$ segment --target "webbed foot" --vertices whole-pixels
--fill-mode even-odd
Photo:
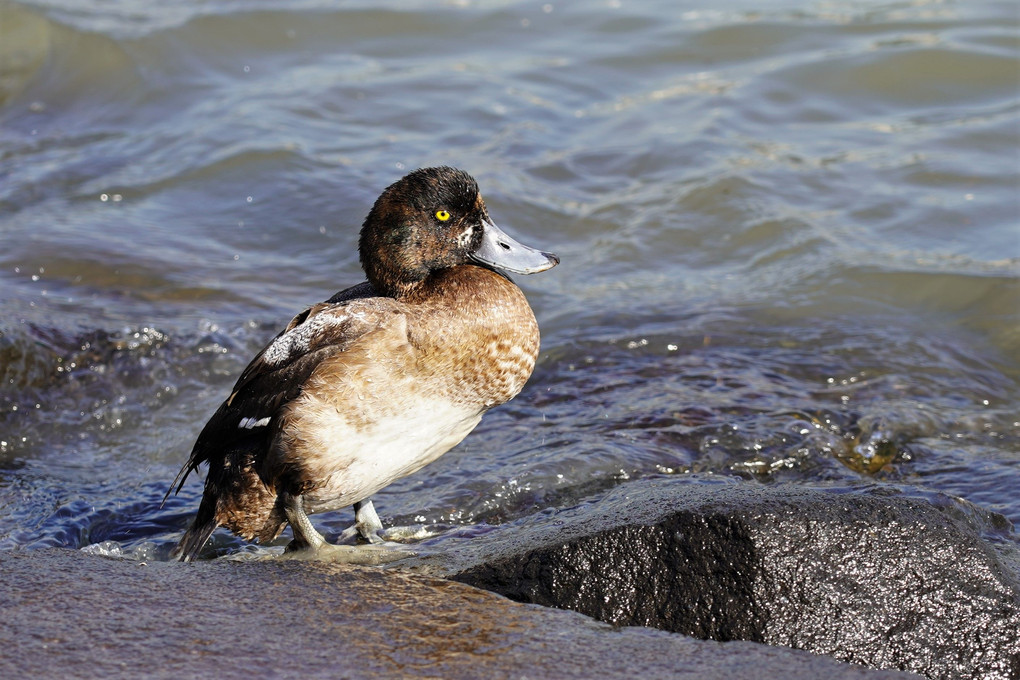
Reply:
[[[376,533],[383,528],[370,500],[355,504],[356,518],[355,530],[373,544],[358,546],[329,544],[311,523],[303,509],[302,497],[282,492],[281,497],[286,515],[293,531],[294,538],[284,551],[283,559],[314,560],[363,565],[379,565],[413,556],[415,552],[392,547],[396,544],[386,544]]]
[[[340,536],[340,540],[348,541],[357,536],[362,540],[371,544],[379,545],[385,542],[378,534],[383,530],[383,526],[375,510],[371,500],[366,499],[358,502],[353,505],[355,512],[355,524],[343,531]]]
[[[316,547],[294,547],[293,541],[279,559],[309,560],[358,565],[380,565],[414,556],[418,553],[409,550],[389,547],[393,544],[385,545],[365,545],[355,546],[330,544],[325,542]]]

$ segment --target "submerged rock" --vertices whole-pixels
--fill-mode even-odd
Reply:
[[[0,552],[0,646],[0,677],[149,678],[215,677],[221,680],[257,677],[292,678],[591,678],[747,678],[834,679],[898,677],[798,651],[740,642],[721,644],[644,628],[617,629],[573,612],[522,605],[460,583],[397,571],[319,563],[271,560],[254,562],[142,563],[94,556],[63,549]]]
[[[1003,544],[1001,555],[962,512],[891,492],[739,484],[706,486],[660,479],[632,482],[592,504],[546,516],[477,539],[449,556],[425,560],[422,567],[520,601],[574,610],[615,625],[651,627],[714,640],[746,640],[805,650],[872,667],[907,670],[933,678],[1020,678],[1020,578],[1014,565],[1004,560],[1016,547]]]

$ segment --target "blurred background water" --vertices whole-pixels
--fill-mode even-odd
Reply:
[[[994,541],[1014,543],[1020,515],[1020,31],[1016,3],[976,0],[711,2],[605,0],[577,3],[502,1],[409,2],[70,0],[0,1],[0,549],[68,546],[148,558],[164,556],[197,509],[198,478],[160,510],[160,500],[204,423],[250,358],[295,312],[363,279],[356,255],[357,229],[379,191],[415,167],[449,163],[475,174],[495,220],[525,242],[560,254],[562,265],[538,277],[519,277],[543,329],[543,351],[532,381],[515,401],[492,412],[462,446],[374,499],[385,524],[414,527],[433,544],[584,500],[640,476],[683,475],[694,483],[800,483],[851,486],[869,493],[916,493],[975,518]],[[329,534],[349,524],[348,512],[315,519]],[[207,553],[238,551],[243,543],[223,533]]]

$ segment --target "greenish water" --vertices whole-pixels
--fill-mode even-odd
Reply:
[[[626,0],[586,3],[498,2],[108,2],[92,7],[65,0],[0,2],[0,548],[87,547],[151,558],[164,555],[197,508],[198,480],[160,510],[159,502],[203,424],[249,359],[296,311],[362,279],[355,252],[358,228],[379,190],[415,167],[450,163],[476,175],[495,220],[526,242],[561,255],[559,268],[521,280],[543,329],[543,351],[534,377],[518,399],[491,413],[460,447],[375,498],[385,524],[417,527],[430,545],[563,506],[642,476],[691,475],[737,483],[828,483],[920,495],[973,516],[994,540],[1017,540],[1008,522],[1020,523],[1020,70],[1017,8],[1011,2],[715,2],[708,6]],[[350,523],[339,513],[315,519],[329,533]],[[242,542],[222,534],[219,549],[238,550]]]

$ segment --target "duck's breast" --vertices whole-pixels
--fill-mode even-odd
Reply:
[[[478,423],[484,410],[475,402],[451,398],[449,379],[426,367],[430,359],[408,340],[407,316],[398,314],[343,352],[323,362],[312,375],[301,395],[288,406],[274,450],[283,484],[293,492],[303,494],[307,511],[318,512],[348,506],[430,463],[462,440]]]

